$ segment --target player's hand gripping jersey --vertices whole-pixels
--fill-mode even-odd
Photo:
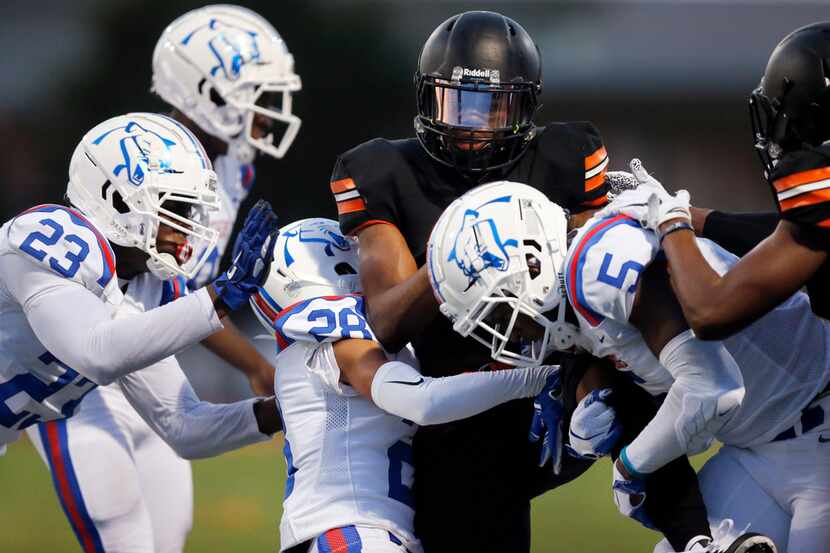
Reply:
[[[696,339],[690,331],[682,333],[665,345],[658,361],[630,320],[641,274],[660,254],[658,238],[631,218],[620,215],[602,219],[591,219],[579,232],[569,247],[565,268],[567,296],[576,313],[588,347],[594,355],[613,359],[618,369],[628,372],[639,385],[654,395],[669,394],[656,418],[673,421],[677,444],[650,443],[654,422],[629,446],[630,456],[653,457],[655,465],[670,459],[672,453],[678,454],[707,446],[713,435],[723,443],[740,447],[748,447],[770,441],[800,421],[801,411],[830,380],[829,334],[827,322],[812,316],[807,295],[797,293],[757,322],[722,342],[707,343],[718,349],[719,367],[703,366],[673,356],[680,344]],[[700,248],[714,269],[723,275],[738,259],[708,240],[699,239]],[[712,412],[718,406],[711,401],[719,393],[731,389],[739,396],[741,386],[746,387],[742,402],[729,413]],[[810,348],[795,348],[794,343],[815,344]],[[654,467],[647,464],[643,472],[650,472]]]
[[[416,427],[413,423],[391,415],[340,381],[340,372],[331,344],[344,338],[375,339],[364,316],[362,296],[316,298],[305,301],[286,309],[273,318],[279,350],[275,386],[285,426],[285,453],[288,470],[283,516],[280,531],[282,550],[322,534],[330,529],[348,525],[373,526],[390,531],[403,541],[417,543],[412,532],[414,514],[412,496],[413,476],[411,442]]]
[[[111,246],[101,233],[76,210],[58,205],[42,205],[28,210],[0,227],[0,444],[13,440],[19,431],[35,423],[71,416],[85,394],[99,384],[107,384],[126,374],[159,361],[186,345],[202,339],[222,327],[205,290],[153,311],[117,320],[113,315],[123,299],[115,271],[115,259]],[[172,333],[169,320],[188,320],[188,325],[177,325]]]

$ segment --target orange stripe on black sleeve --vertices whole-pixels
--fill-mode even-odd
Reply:
[[[346,200],[341,202],[337,202],[338,214],[342,215],[359,211],[365,210],[366,206],[364,200],[361,198],[356,198],[354,199]]]
[[[606,171],[604,168],[600,173],[586,180],[585,185],[585,191],[590,192],[602,186],[605,181]]]
[[[827,188],[801,194],[789,199],[779,201],[781,211],[787,211],[792,209],[814,205],[826,202],[830,202],[830,189],[825,189]]]
[[[582,202],[580,205],[588,207],[599,207],[605,205],[608,201],[607,197],[604,193],[603,195],[595,199]]]
[[[782,192],[794,187],[819,181],[826,179],[830,179],[830,167],[822,167],[824,168],[813,169],[804,171],[786,176],[779,179],[775,180],[773,184],[777,192]]]
[[[585,167],[586,171],[592,169],[600,163],[607,157],[606,147],[602,146],[590,155],[585,158]]]
[[[345,178],[343,179],[335,180],[330,183],[332,193],[340,193],[357,188],[352,178]]]

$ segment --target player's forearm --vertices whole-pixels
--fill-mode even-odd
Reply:
[[[659,355],[660,362],[671,373],[675,380],[654,418],[626,449],[628,466],[642,474],[653,472],[681,455],[699,453],[702,444],[708,444],[722,426],[728,422],[742,402],[745,391],[740,370],[733,358],[720,342],[704,342],[697,339],[691,331],[685,331],[668,342]]]
[[[798,234],[799,229],[786,221],[781,221],[772,235],[743,257],[721,277],[715,272],[704,257],[697,243],[688,231],[681,231],[670,234],[663,239],[662,245],[669,262],[672,286],[689,324],[701,339],[722,339],[744,328],[768,312],[803,286],[827,259],[827,251]]]
[[[379,368],[372,382],[371,393],[373,402],[386,411],[421,425],[441,424],[470,417],[511,400],[535,396],[542,390],[547,376],[555,371],[555,367],[547,367],[466,373],[450,377],[438,378],[424,377],[413,368],[403,363],[394,361],[385,364]]]
[[[224,328],[204,339],[201,343],[213,353],[244,374],[250,381],[255,393],[264,395],[273,394],[274,380],[274,368],[244,336],[240,334],[234,325],[227,318],[224,322]]]
[[[730,314],[724,305],[729,303],[729,291],[718,274],[708,263],[702,253],[693,234],[687,231],[680,231],[667,235],[662,242],[662,246],[668,260],[671,284],[688,323],[696,332],[707,335],[716,329],[718,322],[726,319]]]
[[[438,305],[433,295],[425,265],[405,280],[382,291],[367,294],[367,308],[370,324],[378,339],[387,351],[394,352],[399,350],[409,342],[432,321],[438,313]]]
[[[29,322],[38,338],[54,356],[98,384],[107,384],[124,375],[151,365],[203,339],[222,326],[205,291],[201,290],[163,306],[143,313],[113,318],[109,307],[83,288],[63,286],[46,292],[31,299],[24,308]]]
[[[257,398],[228,404],[216,404],[200,401],[173,358],[168,358],[142,371],[136,372],[119,379],[119,384],[129,402],[156,433],[182,457],[190,459],[213,456],[247,445],[267,440],[271,432],[279,429],[265,422],[266,417],[261,414],[262,426],[254,407],[261,399]]]

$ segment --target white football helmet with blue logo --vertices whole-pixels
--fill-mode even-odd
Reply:
[[[279,312],[292,305],[308,299],[325,296],[340,296],[361,293],[361,287],[358,272],[359,264],[357,242],[352,238],[343,236],[336,221],[324,218],[312,218],[296,221],[281,228],[275,247],[269,275],[257,294],[250,299],[253,310],[262,324],[273,333],[273,325]]]
[[[166,116],[148,113],[131,113],[104,121],[85,134],[73,153],[70,163],[67,197],[71,204],[85,214],[112,243],[125,247],[139,248],[149,255],[147,266],[152,273],[164,280],[180,275],[191,279],[205,262],[206,255],[193,257],[190,252],[210,252],[217,241],[217,232],[209,227],[209,212],[219,209],[216,177],[210,161],[195,136],[178,122]],[[168,253],[160,253],[156,246],[158,229],[161,222],[187,236],[187,248],[180,252],[178,260]]]
[[[301,120],[292,113],[292,93],[301,90],[301,79],[294,71],[294,60],[281,37],[271,24],[251,10],[234,5],[213,5],[193,10],[181,16],[166,28],[156,46],[153,57],[153,91],[192,120],[207,133],[229,143],[229,153],[244,163],[252,163],[256,149],[278,158],[283,157],[299,130]],[[254,118],[258,115],[272,120],[272,132],[262,138],[253,137]],[[280,130],[282,136],[274,138]]]
[[[540,365],[552,348],[567,349],[575,343],[576,327],[564,322],[566,304],[561,273],[567,249],[567,220],[564,211],[539,191],[524,184],[502,181],[474,188],[453,202],[444,212],[434,227],[428,244],[427,263],[432,286],[442,313],[452,321],[454,330],[465,336],[471,336],[489,348],[494,360],[516,366]],[[559,307],[556,320],[550,320],[545,314]],[[533,330],[526,336],[518,337],[521,328],[527,330],[529,324]]]

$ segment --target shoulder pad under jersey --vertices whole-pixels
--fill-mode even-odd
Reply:
[[[605,178],[609,161],[609,157],[598,129],[590,121],[562,122],[548,124],[539,134],[537,150],[539,158],[558,168],[557,173],[563,181],[556,186],[567,185],[567,207],[573,211],[599,207],[607,203],[607,186]]]
[[[337,160],[331,178],[331,190],[336,203],[342,232],[347,235],[355,234],[363,228],[375,223],[384,223],[399,224],[396,198],[399,188],[405,185],[410,172],[405,157],[398,147],[403,141],[394,141],[378,138],[362,144],[340,155]]]
[[[77,210],[60,205],[44,204],[32,208],[16,216],[7,227],[6,235],[0,238],[7,243],[5,247],[63,277],[79,283],[100,297],[110,285],[117,288],[117,281],[115,269],[115,255],[109,242],[97,228]]]
[[[769,179],[771,183],[780,211],[785,219],[798,223],[830,229],[830,144],[818,147],[784,154],[778,162]]]
[[[640,275],[659,252],[659,243],[654,233],[642,228],[636,220],[622,215],[599,219],[591,219],[581,230],[569,248],[565,266],[566,288],[569,301],[581,319],[592,327],[598,326],[606,318],[622,322],[627,321],[631,313]]]
[[[375,336],[369,327],[365,313],[363,296],[325,296],[302,301],[281,311],[273,320],[278,347],[281,351],[297,341],[314,343],[331,342],[349,338],[375,340]]]

